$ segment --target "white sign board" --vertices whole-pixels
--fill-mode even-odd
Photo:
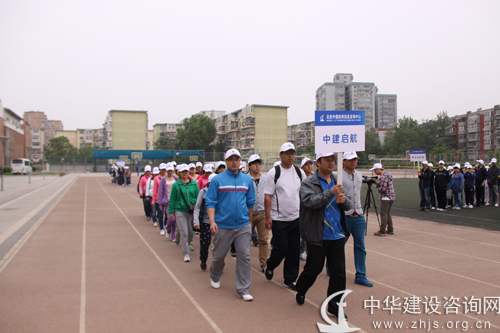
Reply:
[[[365,151],[365,111],[315,111],[315,152],[318,153],[344,152],[349,151]]]
[[[426,152],[424,149],[420,149],[418,150],[410,150],[410,161],[412,162],[416,162],[425,161],[426,159]]]
[[[125,166],[125,160],[117,160],[116,164],[118,165],[116,166]]]

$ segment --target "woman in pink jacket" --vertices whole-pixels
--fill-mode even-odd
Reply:
[[[172,241],[176,241],[176,224],[175,213],[173,219],[170,219],[168,214],[169,202],[172,186],[178,179],[174,174],[174,166],[172,163],[168,163],[164,165],[165,169],[161,170],[162,164],[160,170],[160,181],[158,189],[158,200],[159,214],[162,216],[157,220],[161,221],[161,225],[163,225],[163,221],[166,221],[165,226],[165,230],[163,230],[163,234],[168,238],[170,237]],[[167,174],[162,177],[161,174],[162,172]]]

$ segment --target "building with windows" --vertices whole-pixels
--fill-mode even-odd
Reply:
[[[486,159],[488,153],[500,147],[500,105],[496,105],[491,108],[483,110],[482,107],[474,112],[469,111],[465,114],[449,117],[452,122],[450,126],[448,126],[447,131],[455,136],[455,149],[460,150],[464,153],[464,157],[469,160],[482,159]]]
[[[29,124],[25,123],[23,125],[23,118],[19,116],[9,108],[4,108],[0,100],[0,137],[4,138],[5,142],[0,145],[0,158],[2,158],[4,166],[10,166],[10,160],[18,158],[29,158],[29,152],[31,148],[26,141],[25,128],[29,131]]]
[[[101,129],[77,129],[73,131],[69,130],[60,130],[56,131],[56,137],[64,136],[68,139],[70,144],[79,149],[86,146],[89,146],[97,148],[101,148],[103,144],[105,138],[104,133],[104,129],[100,128]]]
[[[222,116],[227,112],[225,111],[207,110],[203,111],[200,111],[199,114],[203,114],[211,118],[212,119],[216,119]]]
[[[63,123],[59,120],[49,120],[44,112],[38,111],[29,111],[24,113],[24,121],[30,125],[31,131],[31,153],[32,161],[36,163],[43,158],[44,148],[48,145],[51,138],[57,137],[57,131],[63,131]]]
[[[380,97],[381,105],[377,114],[376,104],[378,89],[374,83],[366,82],[354,82],[352,73],[337,73],[334,77],[333,82],[326,82],[316,90],[316,110],[337,110],[342,111],[346,110],[361,111],[365,111],[365,120],[366,130],[378,128],[377,119],[381,120],[381,125],[386,126],[393,122],[390,120],[397,117],[397,110],[396,95],[379,95],[382,96],[393,96],[392,100],[392,104],[388,102],[388,98]],[[387,118],[387,122],[383,121]]]
[[[154,125],[153,126],[153,134],[152,139],[153,143],[157,141],[160,137],[168,137],[173,140],[175,141],[178,128],[182,128],[182,124],[178,123],[158,123]]]
[[[148,133],[148,111],[118,110],[109,110],[104,123],[103,134],[104,141],[102,146],[108,149],[123,149],[130,150],[134,149],[147,150]]]
[[[222,143],[225,150],[233,148],[240,150],[243,156],[249,156],[255,153],[259,154],[264,158],[268,156],[275,156],[279,153],[279,149],[284,142],[287,142],[287,114],[288,106],[263,105],[257,104],[247,105],[243,108],[227,114],[223,114],[214,120],[217,132],[216,143]]]
[[[390,128],[394,128],[397,124],[397,95],[393,94],[377,94],[375,98],[375,127],[378,129]]]

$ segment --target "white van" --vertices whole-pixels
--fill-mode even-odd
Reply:
[[[20,159],[12,159],[11,164],[11,172],[14,174],[25,174],[32,173],[32,162],[28,159],[22,158],[18,158]]]

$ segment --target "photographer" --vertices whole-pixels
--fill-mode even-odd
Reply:
[[[394,230],[393,226],[392,217],[390,214],[391,207],[395,200],[395,193],[393,183],[393,177],[388,173],[384,171],[384,169],[380,163],[376,163],[371,170],[373,170],[377,176],[380,176],[380,180],[376,184],[378,191],[380,195],[381,205],[381,225],[380,230],[373,234],[376,236],[383,236],[387,234],[394,235]]]

